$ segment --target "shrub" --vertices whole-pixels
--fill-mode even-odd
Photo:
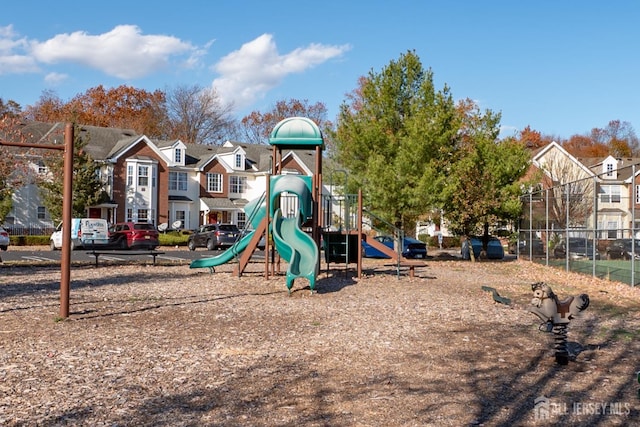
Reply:
[[[11,235],[10,238],[11,245],[20,246],[28,246],[49,245],[50,235]]]
[[[460,247],[461,243],[461,240],[459,236],[443,236],[442,249]],[[439,248],[438,236],[429,236],[427,242],[430,247]]]
[[[159,242],[160,246],[186,246],[189,235],[189,233],[185,233],[176,231],[172,231],[168,232],[159,234]]]

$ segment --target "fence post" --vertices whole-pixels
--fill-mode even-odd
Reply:
[[[570,185],[565,183],[566,189],[565,194],[566,192],[566,201],[565,199],[566,204],[565,233],[565,245],[566,249],[565,258],[565,267],[566,271],[570,271],[569,258],[570,260],[569,233],[569,229],[570,215],[569,211],[570,205]]]
[[[632,166],[632,200],[630,205],[632,210],[631,239],[632,246],[631,267],[631,286],[634,287],[635,285],[635,257],[636,253],[635,228],[635,208],[637,199],[636,176],[636,167],[635,162]]]
[[[596,268],[597,264],[596,255],[597,251],[598,233],[598,203],[597,180],[597,176],[593,176],[593,187],[594,197],[593,201],[594,213],[594,235],[592,241],[593,241],[592,256],[592,276],[596,278]]]
[[[550,189],[548,187],[545,191],[546,196],[545,207],[545,228],[546,226],[545,232],[546,238],[545,243],[546,249],[545,247],[546,260],[545,264],[549,267],[549,250],[550,252],[549,237],[549,193]]]
[[[532,217],[533,213],[532,204],[532,195],[533,189],[530,185],[529,190],[529,240],[528,244],[529,254],[529,261],[533,260],[532,246],[533,228],[533,222]]]

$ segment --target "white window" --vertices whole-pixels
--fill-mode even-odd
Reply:
[[[605,203],[620,203],[621,199],[621,195],[620,186],[616,185],[604,185],[600,187],[600,202]]]
[[[187,191],[187,173],[183,172],[169,172],[169,190]]]
[[[222,192],[222,176],[221,174],[213,173],[208,173],[206,174],[207,182],[207,192],[213,192],[218,193]]]
[[[129,164],[127,167],[127,186],[129,186],[129,187],[133,185],[134,172],[134,168],[133,165]]]
[[[606,175],[608,176],[612,176],[613,174],[614,165],[610,163],[606,164]]]
[[[38,174],[45,174],[47,171],[47,169],[43,161],[38,161],[38,165],[37,163],[38,169]]]
[[[182,149],[180,148],[176,148],[174,154],[174,159],[175,163],[182,163]]]
[[[127,208],[126,213],[126,222],[130,222],[134,220],[133,217],[133,211],[131,208]]]
[[[43,206],[38,206],[37,209],[37,218],[41,220],[47,219],[46,218],[46,208]]]
[[[230,193],[234,193],[239,194],[244,193],[246,190],[246,177],[232,176],[230,176],[230,187],[229,189]]]
[[[243,212],[238,212],[237,215],[237,225],[240,229],[244,229],[246,224],[246,214]]]
[[[138,166],[138,186],[148,186],[149,184],[149,167],[147,166]]]
[[[184,210],[176,210],[175,213],[175,220],[177,221],[181,221],[181,227],[186,227],[186,221],[185,223],[186,214]]]
[[[640,185],[636,185],[635,199],[635,203],[638,204],[640,204]]]
[[[148,209],[138,209],[137,214],[138,215],[137,222],[148,222],[149,218],[148,213]]]
[[[244,157],[240,154],[236,154],[235,157],[235,168],[238,169],[242,169],[243,165],[242,158]]]

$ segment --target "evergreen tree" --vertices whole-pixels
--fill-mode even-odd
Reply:
[[[416,219],[433,211],[442,211],[452,231],[464,234],[480,231],[483,227],[486,235],[488,225],[499,220],[516,218],[520,210],[520,179],[526,172],[530,157],[525,145],[513,139],[498,141],[500,116],[490,111],[480,112],[475,103],[465,100],[455,104],[447,86],[438,91],[434,88],[432,70],[425,71],[415,53],[407,52],[397,61],[393,61],[379,73],[370,72],[366,78],[361,79],[358,89],[349,96],[350,103],[341,105],[335,136],[337,160],[349,170],[349,191],[353,192],[358,187],[362,188],[368,209],[389,222],[402,224],[406,232],[414,226]]]
[[[89,207],[101,202],[104,196],[101,183],[98,175],[99,167],[83,149],[89,141],[91,135],[87,134],[86,139],[81,139],[79,127],[74,126],[73,180],[73,190],[72,213],[73,217],[85,217]],[[48,211],[52,220],[57,223],[62,219],[63,191],[64,156],[61,151],[53,153],[45,153],[43,161],[49,173],[39,183],[40,194],[44,205]]]
[[[442,147],[452,146],[456,144],[458,124],[458,115],[448,87],[436,92],[431,70],[424,70],[415,52],[408,52],[400,57],[398,61],[393,61],[379,73],[370,72],[367,77],[361,79],[359,87],[349,96],[350,103],[341,105],[335,136],[337,161],[349,170],[348,191],[353,192],[358,187],[362,188],[366,198],[367,208],[391,223],[402,223],[408,228],[434,201],[421,183],[430,183],[429,177],[438,175],[439,159],[442,155]]]

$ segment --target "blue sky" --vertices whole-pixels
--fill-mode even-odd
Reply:
[[[502,113],[503,137],[529,126],[545,134],[564,138],[606,126],[610,120],[622,120],[639,127],[640,81],[639,29],[640,2],[628,1],[447,1],[409,0],[356,2],[327,0],[321,2],[295,1],[124,1],[95,2],[60,0],[53,3],[27,0],[4,3],[0,17],[0,99],[17,101],[24,107],[36,102],[44,90],[52,90],[65,101],[95,86],[115,87],[123,84],[152,91],[182,85],[214,86],[223,100],[233,102],[238,118],[254,110],[267,111],[276,101],[293,98],[325,103],[333,121],[346,94],[355,89],[359,77],[380,69],[409,50],[415,50],[425,68],[431,68],[438,90],[448,84],[455,99],[471,98],[483,108]]]

